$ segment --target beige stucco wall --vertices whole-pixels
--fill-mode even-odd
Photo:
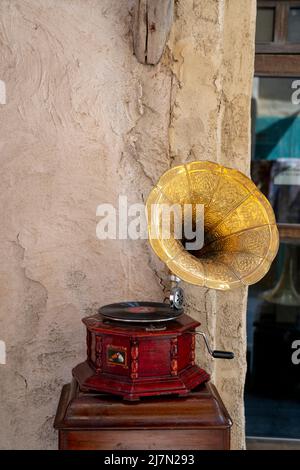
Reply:
[[[129,299],[162,300],[167,283],[165,270],[145,241],[99,241],[96,237],[96,206],[103,202],[117,203],[119,193],[128,195],[129,201],[141,203],[160,174],[175,163],[197,159],[210,159],[247,171],[249,166],[249,111],[252,74],[255,7],[255,0],[177,0],[176,15],[169,43],[161,63],[156,68],[139,65],[132,53],[131,12],[133,1],[121,0],[1,0],[0,5],[0,79],[6,83],[7,103],[0,108],[1,149],[0,238],[0,339],[6,342],[7,364],[0,366],[0,448],[56,448],[56,437],[52,425],[61,385],[71,379],[71,368],[85,357],[85,334],[80,319],[104,303]],[[203,327],[218,347],[233,349],[238,357],[231,363],[211,361],[199,344],[200,362],[209,369],[234,420],[232,448],[241,448],[244,442],[243,387],[245,368],[245,317],[246,291],[220,293],[187,286],[189,313],[202,321]]]

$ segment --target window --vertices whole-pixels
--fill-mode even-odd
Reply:
[[[255,436],[257,442],[259,437],[268,438],[300,439],[300,364],[293,361],[294,345],[299,345],[300,335],[300,99],[300,52],[300,1],[258,1],[256,32],[255,76],[253,86],[252,109],[252,153],[251,174],[254,181],[270,201],[275,212],[280,234],[280,250],[269,272],[259,283],[249,287],[247,322],[247,358],[248,366],[245,393],[246,428],[247,436]]]
[[[299,76],[300,60],[300,0],[258,0],[256,31],[256,45],[255,66],[256,72],[263,76],[270,76],[274,75],[283,76]]]
[[[258,1],[256,32],[256,53],[300,53],[300,1],[284,0],[272,1],[270,0]]]

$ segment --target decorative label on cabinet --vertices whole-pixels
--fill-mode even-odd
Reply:
[[[107,363],[110,365],[117,365],[122,366],[127,368],[127,351],[125,347],[109,345],[107,347]]]

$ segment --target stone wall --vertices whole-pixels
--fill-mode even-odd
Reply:
[[[131,17],[133,0],[2,0],[0,4],[0,79],[5,81],[7,100],[0,108],[1,132],[1,161],[0,294],[0,339],[6,343],[7,357],[6,365],[0,365],[0,448],[56,448],[57,442],[52,426],[61,386],[70,380],[72,367],[85,357],[85,334],[80,319],[108,302],[130,299],[163,300],[167,286],[166,272],[145,241],[99,241],[96,237],[96,206],[104,201],[117,205],[118,194],[126,194],[130,202],[142,202],[161,173],[176,163],[199,159],[209,159],[247,171],[249,167],[250,98],[253,69],[253,49],[255,18],[255,0],[176,0],[175,20],[167,48],[160,64],[156,67],[139,65],[132,53]],[[188,308],[191,315],[202,321],[203,328],[219,348],[233,349],[238,357],[230,363],[209,360],[200,343],[201,363],[208,367],[234,420],[232,448],[241,448],[244,444],[243,389],[245,370],[245,326],[246,290],[223,293],[187,286]]]

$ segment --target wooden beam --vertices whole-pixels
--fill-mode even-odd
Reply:
[[[281,54],[255,54],[255,75],[259,76],[290,77],[300,77],[300,54],[289,54],[285,55]]]
[[[154,65],[159,62],[163,53],[173,21],[174,0],[135,0],[133,33],[134,51],[138,61],[141,63]]]
[[[299,244],[300,236],[300,224],[299,224],[278,223],[280,224],[277,224],[279,232],[280,240],[283,241],[288,242],[295,243]]]

